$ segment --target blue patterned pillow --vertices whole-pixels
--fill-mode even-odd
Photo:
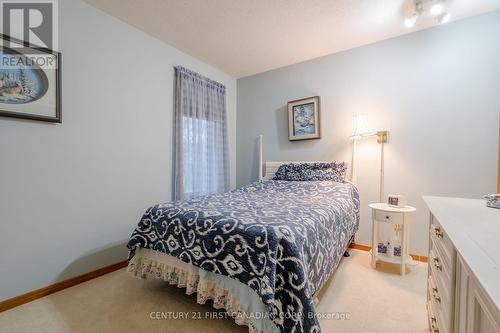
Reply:
[[[344,182],[347,166],[345,162],[338,163],[334,162],[325,163],[321,162],[315,163],[290,163],[281,165],[275,174],[273,180],[300,181],[317,181],[328,180],[338,182]]]

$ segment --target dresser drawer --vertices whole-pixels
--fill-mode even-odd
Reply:
[[[455,280],[454,277],[454,273],[449,266],[447,266],[438,253],[435,248],[431,248],[429,255],[429,262],[428,264],[432,273],[435,277],[435,281],[443,283],[450,288],[446,288],[452,290],[452,283],[453,285]]]
[[[403,224],[403,214],[401,213],[387,212],[379,210],[375,211],[375,220],[382,222],[388,222],[398,224]]]
[[[434,249],[431,248],[429,259],[429,270],[428,293],[428,300],[432,303],[435,313],[440,319],[441,327],[441,331],[448,330],[453,327],[454,316],[454,312],[453,308],[454,304],[455,288],[454,272],[450,272],[447,267],[443,265],[438,255],[434,254]]]
[[[440,315],[441,323],[443,328],[448,328],[453,326],[452,319],[453,321],[454,310],[453,293],[449,293],[447,290],[443,290],[440,286],[439,288],[438,285],[434,279],[433,275],[431,274],[428,279],[428,299],[432,304],[434,311]]]
[[[435,249],[436,254],[438,254],[444,265],[446,265],[448,269],[455,271],[456,253],[453,244],[448,236],[439,223],[435,218],[432,218],[430,226],[430,235],[431,245],[433,245]]]
[[[428,300],[427,305],[428,318],[430,331],[432,333],[452,333],[448,331],[447,330],[442,323],[441,318],[439,314],[433,306],[432,302]]]
[[[449,257],[447,252],[440,246],[435,243],[435,240],[431,239],[430,242],[430,248],[429,265],[433,266],[437,270],[447,276],[445,281],[448,282],[454,280],[455,273],[456,269],[456,260],[451,260]]]

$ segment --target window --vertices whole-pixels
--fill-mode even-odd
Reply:
[[[181,67],[176,67],[175,105],[176,129],[174,175],[174,199],[187,199],[199,196],[226,191],[229,187],[229,172],[225,98],[225,86]]]
[[[221,176],[214,169],[215,163],[211,159],[210,149],[208,143],[210,137],[215,130],[215,122],[202,119],[198,119],[190,117],[183,117],[183,136],[182,140],[183,150],[183,183],[185,198],[194,197],[213,193],[218,181],[217,177]]]

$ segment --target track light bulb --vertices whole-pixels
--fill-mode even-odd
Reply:
[[[440,2],[433,4],[430,9],[430,13],[434,16],[438,16],[442,14],[444,10],[444,5]]]
[[[406,28],[412,28],[416,23],[418,18],[418,14],[416,13],[413,14],[405,19],[404,23]]]
[[[438,23],[441,24],[445,24],[450,21],[451,15],[448,13],[442,13],[438,18]]]

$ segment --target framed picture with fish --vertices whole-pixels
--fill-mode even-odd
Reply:
[[[320,96],[315,96],[288,102],[288,113],[289,135],[289,140],[292,141],[302,140],[319,139],[321,138],[320,119]]]
[[[0,33],[0,116],[61,123],[61,57],[60,53],[46,48],[38,47]]]

